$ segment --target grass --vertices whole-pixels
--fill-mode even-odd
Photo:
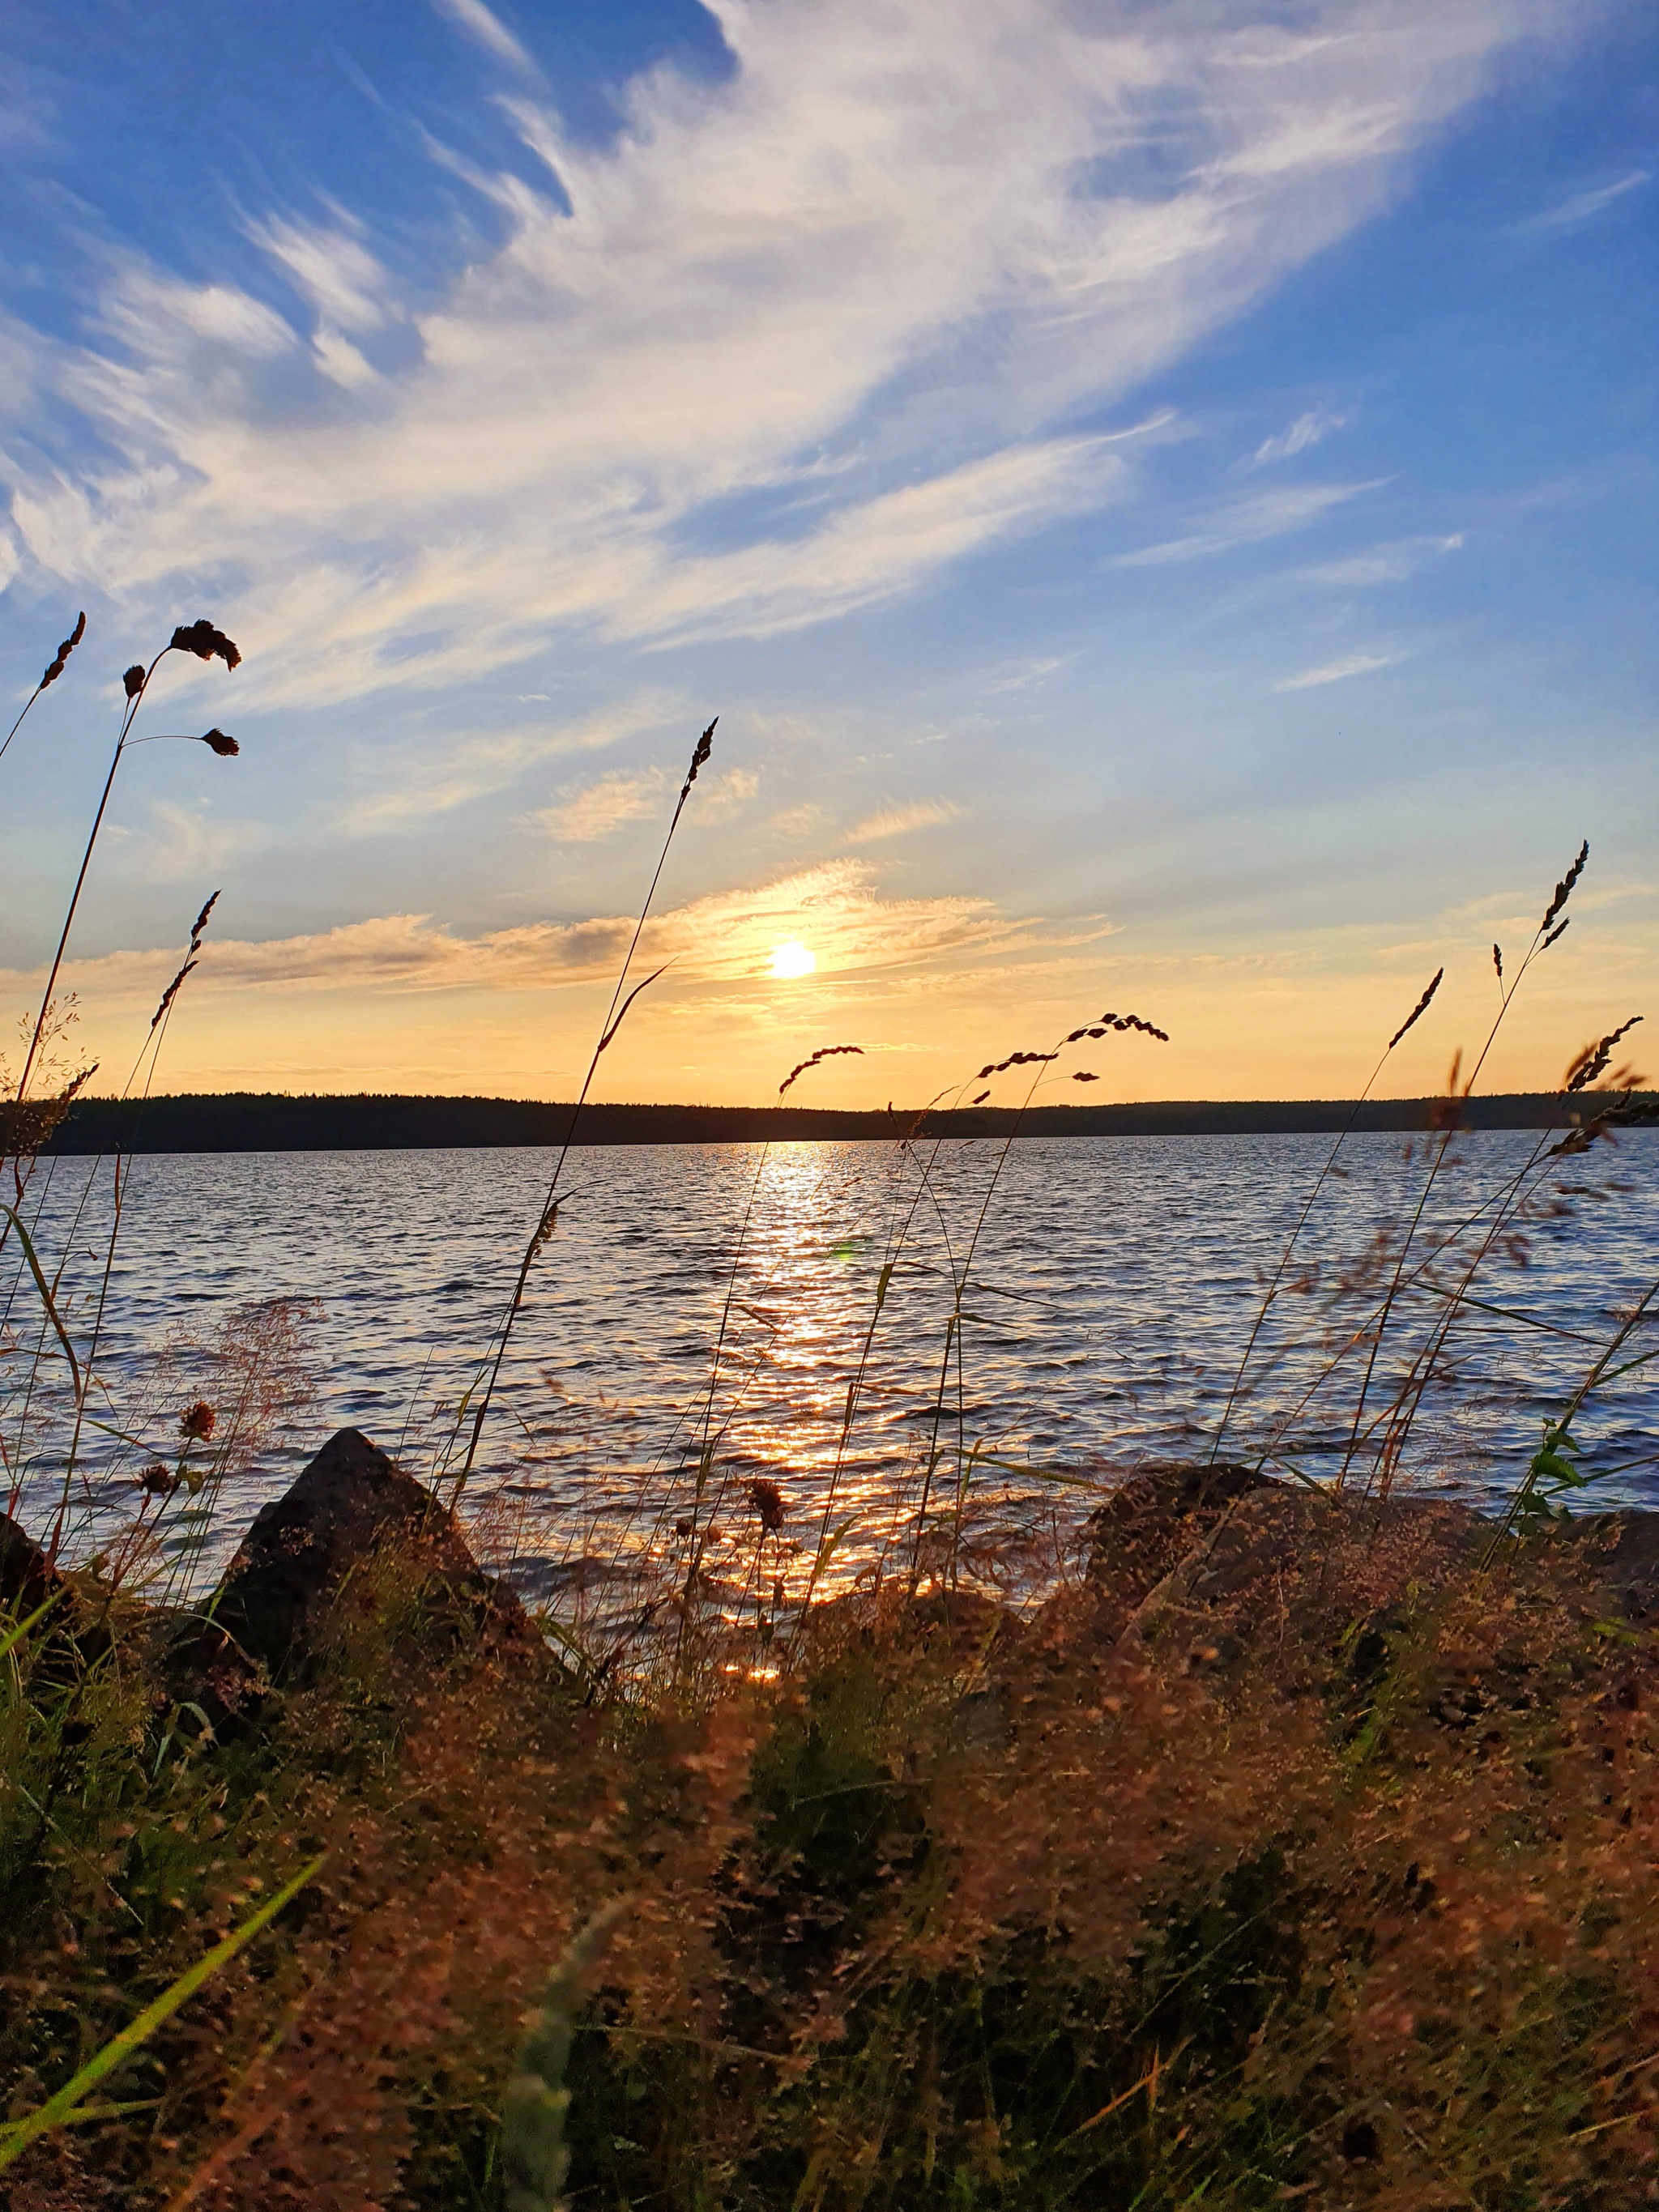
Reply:
[[[1659,2196],[1659,1804],[1654,1636],[1613,1587],[1606,1542],[1561,1517],[1586,1480],[1576,1426],[1647,1352],[1650,1291],[1583,1361],[1503,1516],[1483,1522],[1409,1495],[1425,1404],[1461,1323],[1499,1307],[1492,1273],[1559,1198],[1559,1165],[1639,1116],[1639,1077],[1610,1064],[1626,1024],[1576,1055],[1562,1088],[1589,1114],[1446,1206],[1462,1079],[1455,1073],[1404,1213],[1334,1276],[1308,1258],[1303,1235],[1343,1152],[1336,1144],[1243,1339],[1207,1455],[1286,1478],[1194,1515],[1042,1516],[987,1536],[975,1516],[987,1468],[1037,1482],[971,1430],[971,1346],[999,1297],[980,1257],[1010,1138],[958,1231],[922,1116],[895,1141],[890,1215],[809,1544],[785,1553],[780,1490],[734,1457],[734,1423],[776,1337],[738,1241],[703,1389],[684,1410],[678,1455],[621,1531],[656,1577],[629,1633],[549,1615],[556,1668],[486,1640],[427,1633],[419,1561],[392,1547],[363,1560],[319,1618],[305,1663],[241,1705],[201,1656],[214,1537],[231,1522],[233,1482],[307,1413],[299,1315],[268,1307],[231,1316],[203,1368],[176,1354],[124,1397],[106,1357],[105,1308],[121,1217],[121,1162],[98,1164],[53,1248],[41,1242],[40,1133],[78,1075],[55,963],[10,1101],[1,1429],[13,1504],[59,1480],[44,1562],[0,1553],[0,2166],[18,2212],[258,2207],[794,2212],[1480,2207],[1482,2212],[1614,2212]],[[877,1340],[910,1326],[922,1223],[938,1229],[937,1335],[908,1340],[931,1410],[922,1449],[866,1572],[848,1584],[842,1490]],[[566,1147],[428,1472],[452,1498],[471,1474],[535,1270],[557,1263]],[[988,1060],[959,1087],[1094,1078],[1065,1057],[1080,1046],[1157,1044],[1153,1020],[1112,1012]],[[713,726],[695,752],[588,1073],[639,992],[629,969]],[[99,1175],[117,1179],[97,1282],[77,1300],[67,1261]],[[1564,927],[1581,852],[1500,993],[1496,1022]],[[1293,1441],[1313,1407],[1344,1436],[1337,1479],[1306,1480]],[[204,908],[133,1071],[147,1085],[209,917]],[[734,1592],[713,1587],[714,1528],[742,1516],[753,1547]],[[174,645],[236,665],[228,639],[197,623]],[[154,667],[130,672],[118,767]],[[58,947],[60,965],[98,836],[95,822]],[[1378,1062],[1430,1006],[1431,983]]]
[[[1651,1644],[1610,1620],[1593,1547],[1533,1540],[1481,1571],[1463,1531],[1396,1507],[1325,1535],[1271,1523],[1271,1568],[1229,1575],[1139,1636],[1111,1572],[1074,1576],[1024,1616],[948,1591],[912,1600],[902,1585],[819,1607],[769,1679],[740,1664],[747,1640],[708,1629],[676,1680],[580,1688],[523,1678],[485,1651],[411,1645],[397,1560],[378,1563],[372,1606],[341,1604],[314,1666],[220,1742],[180,1705],[155,1613],[73,1577],[70,1620],[38,1620],[7,1654],[3,2069],[14,2122],[58,2092],[306,1864],[322,1863],[307,1890],[106,2075],[100,2105],[28,2148],[9,2176],[19,2207],[106,2203],[526,2205],[551,2199],[566,2155],[571,2203],[678,2206],[1628,2205],[1645,2195],[1654,2150],[1652,1976],[1659,1917]],[[611,1924],[602,1959],[570,1948],[597,1917]]]

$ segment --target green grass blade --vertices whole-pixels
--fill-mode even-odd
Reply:
[[[311,1862],[237,1929],[190,1967],[86,2063],[46,2104],[0,2130],[0,2171],[9,2166],[29,2144],[52,2129],[70,2122],[91,2088],[118,2066],[240,1949],[275,1918],[296,1893],[314,1878],[325,1862],[321,1856]]]
[[[58,1603],[64,1593],[60,1586],[27,1617],[15,1624],[0,1637],[0,1660],[3,1659],[20,1641]]]
[[[632,1907],[632,1896],[623,1896],[603,1906],[574,1936],[548,1986],[521,2048],[503,2100],[501,2148],[506,2212],[567,2212],[563,2185],[569,2163],[565,2127],[570,2099],[566,2074],[584,1973],[601,1955],[614,1929]]]
[[[83,1395],[80,1365],[28,1232],[15,1209],[0,1204],[0,1212],[4,1213],[15,1230],[28,1267],[49,1318],[68,1359],[73,1378],[75,1396],[78,1405]]]
[[[858,1522],[860,1515],[854,1514],[845,1517],[834,1530],[827,1532],[820,1544],[814,1563],[813,1574],[815,1578],[825,1569],[845,1539]]]
[[[975,1466],[990,1468],[1063,1486],[1106,1493],[1114,1486],[1094,1477],[1061,1468],[1037,1465],[975,1447],[970,1454]]]

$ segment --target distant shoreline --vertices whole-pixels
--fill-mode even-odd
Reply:
[[[574,1110],[570,1103],[466,1097],[230,1093],[163,1095],[145,1102],[84,1098],[77,1102],[46,1149],[58,1154],[269,1152],[550,1146],[565,1142]],[[1422,1099],[1372,1101],[1182,1101],[1035,1107],[1020,1116],[1006,1107],[928,1111],[924,1127],[929,1135],[963,1138],[1005,1136],[1016,1127],[1020,1137],[1144,1136],[1336,1133],[1352,1123],[1356,1133],[1421,1133],[1443,1101]],[[920,1108],[859,1111],[793,1107],[592,1104],[583,1109],[574,1140],[583,1146],[750,1143],[766,1140],[890,1141],[915,1126]],[[1464,1126],[1478,1131],[1562,1127],[1597,1109],[1588,1098],[1572,1101],[1573,1112],[1554,1094],[1509,1094],[1469,1099],[1462,1109]]]

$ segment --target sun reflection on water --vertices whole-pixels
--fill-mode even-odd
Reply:
[[[818,1564],[820,1591],[935,1557],[942,1542],[977,1577],[1018,1573],[1094,1502],[1087,1485],[1140,1455],[1189,1452],[1206,1434],[1267,1263],[1323,1152],[1320,1139],[1036,1141],[1014,1147],[988,1222],[951,1362],[942,1362],[954,1275],[995,1164],[995,1147],[956,1141],[929,1153],[926,1202],[918,1202],[918,1154],[878,1145],[597,1148],[579,1154],[580,1194],[532,1286],[471,1498],[490,1518],[486,1540],[526,1590],[570,1619],[619,1622],[669,1605],[695,1571],[710,1604],[748,1623],[783,1620]],[[141,1160],[106,1322],[109,1373],[137,1372],[176,1327],[180,1297],[209,1318],[246,1300],[319,1292],[315,1395],[301,1421],[241,1479],[204,1549],[209,1565],[332,1428],[350,1422],[428,1469],[501,1304],[509,1255],[548,1168],[544,1153],[511,1151]],[[1504,1452],[1534,1449],[1536,1407],[1571,1389],[1568,1340],[1474,1321],[1436,1417],[1436,1479],[1480,1483]],[[1536,1237],[1521,1300],[1531,1313],[1580,1329],[1619,1295],[1659,1216],[1659,1143],[1634,1139],[1619,1158],[1632,1194]],[[1320,1235],[1332,1252],[1356,1246],[1406,1187],[1393,1141],[1363,1138]],[[1608,1416],[1601,1449],[1609,1463],[1646,1461],[1659,1404],[1646,1370]],[[783,1524],[763,1528],[749,1493],[761,1480],[777,1486]],[[1314,1471],[1341,1441],[1312,1423],[1297,1442]],[[1495,1173],[1522,1139],[1492,1135],[1476,1155]],[[913,1515],[927,1480],[931,1523],[918,1548]],[[328,1266],[318,1270],[317,1221],[331,1223]],[[131,1510],[112,1474],[105,1512]],[[87,1248],[99,1244],[95,1205],[85,1219]],[[1272,1383],[1294,1395],[1294,1361]]]

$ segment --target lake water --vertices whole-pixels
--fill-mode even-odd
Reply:
[[[1097,1486],[1144,1459],[1209,1450],[1268,1277],[1331,1150],[1328,1138],[1250,1136],[938,1143],[911,1152],[871,1145],[590,1148],[569,1156],[567,1203],[533,1275],[467,1493],[526,1588],[569,1591],[671,1553],[688,1518],[757,1573],[797,1583],[826,1526],[839,1532],[831,1579],[870,1567],[923,1502],[949,1522],[965,1497],[970,1542],[1004,1547],[1088,1508]],[[551,1165],[547,1153],[518,1150],[148,1157],[134,1161],[102,1323],[75,1507],[90,1529],[132,1508],[134,1472],[176,1436],[177,1410],[193,1395],[243,1406],[246,1437],[216,1487],[206,1549],[216,1557],[334,1427],[356,1425],[421,1473],[455,1463],[456,1411],[500,1317]],[[1549,1164],[1534,1133],[1464,1138],[1434,1181],[1365,1397],[1362,1434],[1413,1372],[1424,1387],[1403,1462],[1403,1479],[1487,1502],[1513,1487],[1540,1434],[1659,1269],[1659,1135]],[[1349,1451],[1367,1342],[1343,1350],[1387,1290],[1425,1176],[1425,1146],[1369,1135],[1348,1140],[1300,1239],[1224,1440],[1228,1457],[1265,1449],[1310,1475],[1330,1475]],[[106,1243],[109,1169],[70,1158],[42,1164],[31,1194],[42,1262],[61,1275],[72,1340],[85,1352]],[[1637,1368],[1594,1398],[1577,1424],[1595,1502],[1659,1498],[1659,1366]],[[1490,1253],[1426,1374],[1420,1356],[1501,1191],[1530,1173],[1535,1197],[1514,1239]],[[21,1434],[22,1517],[36,1525],[61,1491],[64,1428],[39,1389]],[[13,1247],[0,1263],[17,1381],[39,1311]],[[776,1484],[784,1525],[768,1536],[749,1492],[757,1478]],[[168,1505],[173,1543],[191,1534],[183,1492]],[[15,1455],[21,1403],[15,1387],[5,1417]],[[946,1329],[964,1266],[960,1332]],[[1624,1357],[1659,1346],[1638,1328]]]

